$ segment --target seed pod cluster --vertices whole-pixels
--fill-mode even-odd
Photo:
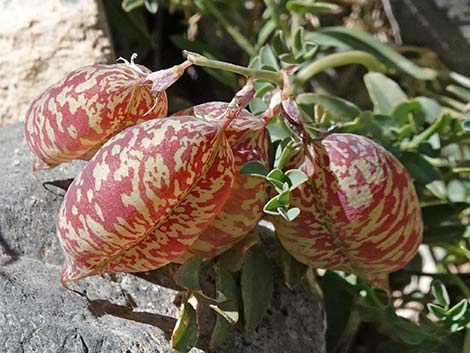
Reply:
[[[257,223],[263,214],[263,207],[267,199],[265,182],[258,178],[241,175],[240,170],[245,163],[255,160],[261,161],[268,167],[268,147],[269,139],[264,120],[251,114],[247,110],[242,110],[224,131],[234,156],[235,180],[227,201],[215,218],[197,240],[179,260],[181,262],[192,256],[201,256],[207,259],[213,258],[229,248],[245,236]],[[219,102],[212,102],[199,105],[178,113],[174,115],[190,115],[198,119],[216,123],[222,125],[224,121],[224,114],[229,107],[229,103]]]
[[[81,68],[70,72],[64,79],[50,87],[32,101],[26,115],[24,129],[26,140],[31,150],[36,157],[33,169],[44,169],[75,159],[89,160],[103,144],[111,137],[126,127],[154,118],[166,116],[168,104],[165,91],[158,92],[152,91],[152,82],[149,78],[150,71],[142,66],[127,64],[116,64],[112,65],[94,65]]]
[[[304,137],[300,116],[293,96],[277,94],[264,117],[257,117],[240,108],[247,105],[255,88],[250,80],[230,103],[214,102],[199,105],[165,118],[168,106],[165,89],[184,73],[187,63],[154,73],[133,63],[112,65],[94,65],[73,71],[34,100],[28,111],[25,123],[26,140],[37,159],[34,169],[51,167],[75,159],[90,160],[67,191],[57,219],[57,232],[66,257],[62,272],[62,282],[108,272],[137,272],[155,269],[172,262],[182,262],[194,256],[210,259],[228,249],[244,237],[258,222],[267,199],[265,179],[240,175],[241,166],[256,159],[269,169],[267,121],[281,110],[289,123]],[[302,213],[290,223],[279,217],[272,218],[282,245],[299,261],[315,267],[351,272],[382,286],[386,274],[404,266],[414,255],[420,242],[423,228],[417,196],[407,171],[389,152],[365,137],[349,134],[332,134],[320,140],[298,145],[289,156],[285,169],[299,169],[309,177],[308,181],[291,191],[289,207],[298,207]]]
[[[182,116],[169,119],[156,119],[126,129],[107,142],[90,161],[71,185],[67,192],[57,220],[58,235],[66,255],[62,273],[62,282],[106,272],[136,272],[158,268],[178,258],[197,238],[218,213],[228,197],[234,180],[233,153],[222,129],[217,124],[209,123],[193,117]]]
[[[407,171],[396,158],[383,148],[365,137],[351,134],[334,134],[305,146],[299,146],[291,156],[286,168],[298,168],[308,176],[309,180],[291,193],[290,206],[300,208],[301,212],[298,218],[289,223],[278,217],[273,219],[279,238],[283,246],[299,261],[315,267],[355,273],[380,285],[384,285],[383,281],[386,274],[401,268],[415,255],[422,236],[423,226],[419,205],[415,190]]]

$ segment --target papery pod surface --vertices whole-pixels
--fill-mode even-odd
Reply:
[[[242,110],[231,122],[224,131],[234,155],[235,175],[235,181],[228,200],[215,218],[198,239],[177,262],[182,262],[192,256],[198,255],[207,259],[215,257],[243,238],[257,223],[262,216],[264,203],[267,201],[266,184],[261,178],[240,175],[240,168],[249,161],[260,160],[268,167],[268,155],[269,137],[264,120],[251,114],[246,110]],[[222,125],[224,121],[224,114],[227,110],[229,103],[219,102],[211,102],[196,106],[175,114],[175,116],[182,115],[191,115],[202,121],[216,122]]]
[[[166,116],[168,104],[166,93],[161,92],[155,96],[151,91],[152,82],[146,79],[151,71],[140,65],[121,64],[105,65],[98,64],[77,69],[71,72],[62,80],[51,86],[33,100],[26,114],[24,130],[27,143],[36,158],[33,169],[44,169],[75,159],[89,160],[105,142],[118,132],[129,126],[151,119]]]
[[[319,141],[313,142],[305,148],[299,145],[291,155],[286,169],[298,168],[309,176],[309,180],[292,192],[290,206],[301,208],[301,213],[294,221],[288,222],[279,217],[272,218],[282,245],[300,262],[319,268],[344,271],[357,274],[381,286],[385,286],[386,275],[403,267],[414,256],[421,241],[423,228],[421,212],[415,190],[408,172],[394,156],[379,145],[365,137],[351,134],[333,134]]]
[[[162,266],[176,259],[191,245],[214,218],[228,197],[234,180],[233,153],[219,125],[185,116],[169,119],[156,119],[126,129],[107,142],[90,161],[71,185],[66,195],[58,216],[57,225],[58,235],[66,257],[62,273],[63,282],[105,272],[133,272],[151,270]]]

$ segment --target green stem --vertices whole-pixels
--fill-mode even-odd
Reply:
[[[386,66],[382,64],[379,60],[370,54],[366,53],[366,52],[354,50],[355,51],[349,51],[332,54],[317,60],[313,62],[304,68],[296,75],[294,83],[298,88],[304,84],[317,74],[330,68],[352,64],[359,64],[365,66],[369,71],[386,72]]]
[[[453,94],[463,101],[468,102],[470,102],[470,90],[461,87],[456,85],[448,85],[446,88],[447,91]]]
[[[412,141],[407,144],[404,144],[403,147],[408,148],[415,148],[421,143],[427,140],[433,135],[439,131],[446,122],[445,116],[441,116],[441,117],[425,130],[414,138]]]
[[[445,272],[449,275],[451,279],[458,288],[459,288],[466,298],[470,298],[470,290],[462,279],[456,274],[451,271],[447,264],[443,263],[443,267]]]
[[[281,29],[281,30],[286,37],[288,36],[289,32],[288,26],[287,25],[281,18],[281,12],[279,11],[279,7],[277,6],[276,5],[274,0],[264,0],[266,6],[269,10],[271,18],[276,25],[277,28]]]
[[[470,132],[465,132],[459,135],[455,136],[454,136],[446,140],[443,140],[441,143],[442,147],[444,147],[453,143],[457,143],[464,142],[467,140],[470,140]]]
[[[452,171],[454,173],[470,173],[470,167],[456,167],[458,168],[453,168]]]
[[[470,89],[470,78],[467,77],[462,75],[455,72],[450,72],[449,75],[450,79],[454,82],[468,89]]]
[[[294,38],[296,33],[301,26],[302,21],[302,17],[298,14],[294,12],[293,12],[291,16],[291,28],[290,32],[291,34],[290,38],[291,44],[294,43]]]
[[[462,353],[470,353],[470,327],[467,326],[466,330],[465,331],[465,335],[463,347]]]
[[[456,110],[461,113],[462,112],[465,110],[465,104],[459,101],[443,95],[437,95],[436,98],[439,102],[443,104],[448,106],[453,109]]]
[[[272,82],[278,85],[282,85],[282,78],[280,73],[266,70],[252,69],[245,67],[233,64],[215,60],[212,60],[197,53],[187,51],[183,51],[184,55],[186,55],[188,61],[190,61],[193,65],[211,68],[215,69],[219,69],[231,72],[256,79],[264,80]]]
[[[212,0],[196,0],[195,3],[200,7],[207,9],[218,21],[225,29],[234,40],[248,55],[252,57],[256,55],[256,50],[254,47],[242,33],[234,26],[228,21],[226,16],[212,3]]]

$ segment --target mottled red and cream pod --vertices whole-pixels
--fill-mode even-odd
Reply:
[[[152,73],[143,66],[126,63],[125,64],[103,65],[98,64],[77,69],[71,72],[61,81],[48,88],[32,102],[27,112],[24,127],[26,141],[36,158],[33,169],[49,168],[74,159],[89,160],[107,140],[126,127],[151,119],[166,116],[168,104],[164,89],[177,79],[188,65],[183,64],[173,68]]]
[[[254,177],[240,175],[240,169],[245,163],[255,160],[260,160],[268,167],[268,154],[269,136],[263,119],[255,116],[243,109],[225,129],[225,134],[233,152],[236,177],[228,199],[224,206],[207,228],[198,239],[177,262],[182,262],[192,256],[198,255],[207,259],[215,257],[243,238],[257,224],[263,213],[263,208],[267,198],[266,184],[264,180]],[[222,102],[211,102],[196,106],[175,114],[176,115],[191,115],[203,121],[216,122],[220,125],[224,124],[224,114],[230,104]]]
[[[421,241],[423,226],[421,212],[416,193],[408,172],[394,156],[379,145],[365,137],[351,134],[332,134],[321,140],[308,145],[306,149],[299,147],[292,153],[286,168],[299,168],[311,178],[292,193],[290,207],[300,207],[301,213],[293,222],[288,222],[279,217],[272,218],[282,245],[299,261],[318,268],[340,270],[357,274],[383,287],[386,274],[401,268],[413,258]]]
[[[181,256],[215,217],[228,198],[234,180],[233,153],[220,125],[181,115],[170,119],[156,119],[127,128],[107,142],[90,161],[71,185],[65,196],[57,221],[58,235],[66,257],[62,272],[62,282],[68,281],[106,272],[134,272],[150,270],[163,266]]]

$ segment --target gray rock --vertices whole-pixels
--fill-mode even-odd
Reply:
[[[115,292],[116,284],[99,277],[89,280],[96,287],[108,292],[103,299],[88,299],[74,291],[60,287],[58,266],[45,264],[37,260],[22,258],[0,269],[0,343],[1,351],[5,353],[29,352],[48,353],[103,353],[172,352],[167,338],[176,319],[149,310],[140,312],[137,308],[134,312],[127,306],[120,304],[124,295],[119,291]],[[166,299],[172,296],[171,290],[160,289],[154,292],[155,297],[154,308],[171,307]],[[134,292],[143,286],[143,281],[135,277],[124,281],[133,280]],[[119,304],[111,302],[111,298]],[[166,332],[158,327],[166,328]]]
[[[162,269],[141,274],[119,274],[96,276],[71,283],[66,290],[60,286],[60,267],[63,257],[55,232],[55,218],[63,198],[43,188],[42,182],[73,177],[80,171],[85,163],[76,162],[32,175],[31,168],[33,159],[24,141],[21,124],[15,124],[0,129],[0,260],[0,351],[7,353],[25,352],[52,353],[98,353],[171,352],[169,338],[178,314],[178,308],[173,303],[178,296],[171,279],[175,266],[168,266]],[[324,352],[323,315],[321,301],[304,288],[289,291],[277,277],[272,305],[264,322],[252,333],[233,332],[216,352],[223,353],[277,353]],[[265,228],[260,228],[266,237],[272,237],[272,232]],[[190,353],[203,352],[195,347]],[[208,338],[201,340],[201,347]]]
[[[55,233],[55,218],[63,198],[55,193],[61,193],[61,189],[53,189],[54,192],[47,191],[42,185],[43,182],[74,177],[83,168],[84,162],[76,162],[65,164],[50,170],[32,173],[33,157],[26,144],[23,134],[23,124],[17,123],[0,129],[0,178],[1,182],[0,193],[0,254],[14,257],[23,255],[33,258],[37,258],[49,263],[60,264],[63,258],[59,243]]]

